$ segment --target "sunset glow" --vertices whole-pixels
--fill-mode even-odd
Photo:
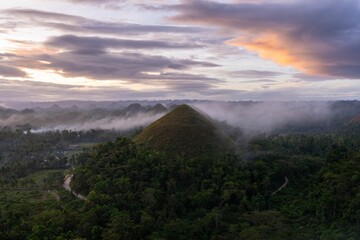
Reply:
[[[0,7],[2,15],[0,19],[0,81],[4,82],[19,80],[30,84],[22,86],[23,100],[40,99],[31,93],[35,91],[46,91],[44,84],[56,84],[59,91],[53,99],[83,99],[82,94],[76,95],[67,91],[66,85],[78,86],[79,91],[96,88],[105,90],[100,100],[114,99],[114,94],[106,95],[109,87],[118,92],[116,100],[131,96],[138,99],[151,96],[155,98],[190,98],[232,100],[279,100],[279,95],[294,96],[291,100],[324,99],[310,90],[320,84],[330,99],[355,99],[353,89],[359,89],[360,61],[356,53],[359,48],[358,40],[359,21],[351,21],[352,17],[360,16],[359,4],[354,1],[346,1],[333,4],[329,1],[312,2],[299,0],[289,1],[213,1],[175,0],[170,2],[158,0],[146,1],[123,1],[109,0],[96,5],[92,1],[60,0],[45,1],[37,0],[18,0],[4,3]],[[7,95],[18,92],[20,82],[16,82],[13,90],[0,93],[5,100]],[[332,15],[345,16],[334,19]]]

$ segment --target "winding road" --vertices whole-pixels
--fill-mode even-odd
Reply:
[[[80,194],[75,192],[74,190],[73,192],[70,186],[71,181],[74,175],[75,174],[69,174],[65,176],[63,187],[68,191],[72,193],[73,195],[79,199],[83,200],[84,201],[88,201],[88,199],[84,196]]]
[[[285,183],[279,188],[270,195],[275,195],[276,194],[288,185],[289,181],[287,177],[285,177]]]

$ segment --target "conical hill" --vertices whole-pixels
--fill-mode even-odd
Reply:
[[[220,131],[212,120],[206,117],[188,105],[180,105],[172,111],[150,125],[146,128],[138,135],[134,139],[135,142],[144,144],[157,150],[164,150],[176,154],[183,154],[187,156],[194,156],[203,153],[212,153],[229,150],[233,147],[233,142]]]

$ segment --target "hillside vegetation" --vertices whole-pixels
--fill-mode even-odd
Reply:
[[[86,163],[77,169],[74,177],[73,188],[87,195],[91,203],[86,211],[106,206],[106,212],[97,212],[99,220],[88,231],[97,226],[101,228],[101,239],[300,239],[359,239],[360,235],[359,195],[360,189],[360,162],[359,137],[349,138],[344,135],[307,135],[297,134],[289,136],[262,137],[253,140],[249,145],[248,159],[244,160],[232,155],[215,156],[211,154],[198,156],[193,158],[181,157],[170,158],[164,154],[138,146],[128,139],[123,138],[111,143],[105,144],[84,155],[82,159],[87,159]],[[289,182],[282,190],[276,191],[284,184],[286,177]]]
[[[226,151],[234,147],[232,141],[219,130],[213,121],[187,105],[180,105],[169,113],[153,123],[142,131],[134,140],[137,143],[141,143],[157,150],[164,150],[171,153],[184,154],[188,156],[192,156],[203,153]]]
[[[295,133],[292,125],[287,132],[256,135],[239,144],[241,149],[236,154],[226,148],[233,145],[221,132],[213,121],[188,106],[181,106],[144,130],[134,140],[124,137],[92,147],[93,143],[108,139],[118,133],[104,131],[74,132],[68,131],[39,134],[9,129],[0,129],[0,218],[0,239],[8,240],[67,239],[136,239],[191,239],[302,240],[355,240],[360,238],[360,124],[348,121],[358,113],[354,109],[341,119],[337,119],[334,127],[309,131],[314,125],[297,128]],[[74,174],[71,183],[72,190],[86,196],[89,201],[82,201],[62,188],[63,175]],[[79,155],[70,154],[70,144],[89,147]],[[222,122],[221,128],[230,132],[226,122]],[[245,139],[240,131],[238,141]],[[131,108],[141,109],[137,104]]]

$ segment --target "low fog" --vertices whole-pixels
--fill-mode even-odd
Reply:
[[[51,131],[57,131],[57,130],[61,131],[66,130],[81,131],[85,131],[93,129],[117,130],[121,131],[125,131],[138,128],[140,127],[144,127],[150,124],[158,119],[165,114],[159,114],[151,115],[143,113],[140,113],[136,115],[128,118],[114,118],[110,117],[96,120],[92,120],[86,121],[82,123],[81,122],[70,124],[62,124],[51,126],[45,126],[38,129],[33,130],[30,132],[37,133]]]
[[[12,114],[9,116],[4,118],[0,118],[0,127],[13,126],[20,124],[26,124],[27,122],[27,121],[26,117],[18,114]]]
[[[25,130],[31,128],[31,132],[40,132],[62,130],[72,130],[76,131],[96,129],[104,129],[126,131],[149,125],[178,105],[186,103],[226,126],[230,126],[226,131],[231,133],[240,129],[244,136],[252,136],[257,134],[296,131],[319,130],[345,125],[356,115],[360,113],[360,103],[356,101],[318,102],[233,102],[198,101],[183,100],[185,101],[163,101],[155,102],[141,101],[137,103],[121,102],[99,102],[95,104],[86,102],[81,104],[69,107],[70,103],[65,103],[68,105],[54,104],[50,108],[48,102],[46,108],[34,105],[29,109],[16,110],[0,108],[0,127],[8,126]]]
[[[212,118],[221,122],[225,122],[230,125],[241,129],[246,135],[258,133],[269,133],[290,126],[300,126],[306,124],[314,124],[314,123],[327,125],[334,119],[336,112],[332,109],[333,103],[329,102],[243,102],[239,103],[223,102],[201,102],[193,104],[195,108],[205,113]]]
[[[117,106],[114,108],[99,107],[91,108],[80,108],[77,106],[65,107],[55,104],[52,106],[47,108],[35,107],[31,109],[14,110],[10,109],[0,108],[0,127],[10,127],[14,129],[20,129],[25,131],[30,130],[34,133],[39,133],[49,131],[60,131],[64,130],[83,131],[94,129],[99,129],[125,131],[147,126],[165,114],[168,110],[162,105],[158,104],[153,106],[149,105],[132,104],[122,107]]]

